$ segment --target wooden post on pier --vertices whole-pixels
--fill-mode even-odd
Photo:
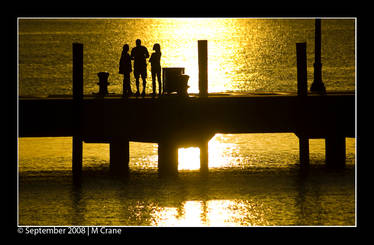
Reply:
[[[158,167],[159,175],[162,177],[175,176],[178,172],[178,147],[176,143],[169,139],[162,139],[158,144]]]
[[[207,40],[198,40],[198,58],[199,78],[199,96],[202,97],[207,97],[208,93],[208,45]]]
[[[83,144],[81,132],[81,117],[83,94],[83,44],[79,43],[73,43],[73,126],[72,149],[72,166],[73,178],[75,181],[79,181],[82,171],[82,164]]]
[[[112,174],[122,176],[127,176],[129,173],[129,141],[128,139],[120,138],[114,138],[110,143],[110,170]]]
[[[306,48],[306,44],[305,42],[303,43],[296,43],[297,61],[297,91],[299,96],[307,96],[307,65]]]
[[[321,19],[316,19],[315,22],[315,52],[314,73],[314,80],[309,91],[324,94],[326,91],[325,87],[322,81],[322,73],[321,52]]]
[[[307,95],[307,64],[306,47],[306,43],[296,43],[297,63],[297,83],[298,95],[300,99],[304,101],[304,99]],[[309,165],[309,137],[302,133],[297,135],[299,139],[299,155],[300,163],[303,167]],[[304,123],[304,112],[299,113],[300,121],[299,119],[300,128],[302,128]],[[302,111],[305,108],[301,108]]]

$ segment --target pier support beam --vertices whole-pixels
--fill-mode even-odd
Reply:
[[[200,144],[199,149],[200,147],[200,173],[204,175],[208,174],[208,164],[209,160],[208,147],[209,140],[203,140]]]
[[[111,173],[115,175],[126,176],[129,174],[129,141],[126,139],[113,139],[110,144],[110,169]]]
[[[160,177],[176,176],[178,172],[178,147],[176,143],[171,140],[163,140],[158,143],[158,169]]]
[[[73,178],[75,183],[79,183],[82,171],[83,144],[81,133],[81,116],[83,96],[83,44],[77,43],[73,43],[73,106],[73,121],[72,154],[72,168]]]
[[[327,136],[325,140],[325,148],[326,160],[326,164],[328,167],[337,168],[341,168],[345,167],[346,156],[346,152],[345,137],[343,136]]]

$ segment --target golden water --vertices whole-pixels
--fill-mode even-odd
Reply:
[[[157,144],[130,142],[130,161],[131,177],[128,181],[111,178],[108,172],[109,158],[109,146],[105,144],[84,144],[83,170],[85,174],[81,188],[75,188],[71,183],[71,138],[19,138],[19,225],[104,225],[135,226],[224,226],[311,225],[355,225],[355,139],[347,139],[347,169],[333,173],[324,168],[324,140],[311,140],[311,168],[308,173],[299,172],[298,139],[294,134],[251,134],[229,135],[217,134],[209,143],[209,161],[210,175],[208,179],[201,179],[198,174],[199,164],[199,148],[179,149],[179,177],[175,180],[162,180],[157,177]],[[309,86],[313,79],[314,19],[172,19],[50,19],[46,20],[24,19],[19,20],[19,92],[21,96],[60,94],[71,94],[71,51],[73,42],[82,42],[84,46],[84,93],[97,92],[97,72],[109,71],[109,92],[122,93],[122,79],[118,71],[119,58],[123,44],[128,43],[132,48],[139,37],[151,54],[153,43],[161,43],[162,67],[185,67],[185,73],[190,75],[189,92],[197,92],[197,40],[208,39],[209,92],[241,91],[296,91],[296,42],[307,42]],[[322,20],[322,50],[323,80],[328,90],[355,90],[355,20],[337,19]],[[149,71],[147,92],[151,92]]]

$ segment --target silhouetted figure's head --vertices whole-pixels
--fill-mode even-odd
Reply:
[[[160,52],[160,44],[156,43],[155,45],[154,43],[153,50],[155,50],[153,51]]]
[[[136,41],[136,46],[140,46],[141,45],[141,41],[142,40],[138,39]]]
[[[128,52],[129,50],[129,46],[130,45],[126,44],[123,46],[123,50],[124,52]]]

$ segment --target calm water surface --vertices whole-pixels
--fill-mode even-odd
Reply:
[[[19,138],[19,225],[109,225],[132,226],[267,226],[300,225],[355,225],[355,139],[347,139],[347,168],[340,171],[330,171],[324,167],[324,140],[311,140],[311,168],[307,171],[299,171],[298,140],[294,134],[250,134],[228,135],[217,134],[209,143],[209,178],[205,179],[199,177],[199,148],[179,149],[179,176],[172,180],[159,179],[157,173],[157,144],[130,142],[130,161],[131,177],[127,180],[110,177],[109,172],[109,144],[84,144],[83,172],[84,176],[81,188],[73,187],[71,181],[71,138]],[[122,79],[118,72],[118,63],[123,43],[128,43],[132,48],[139,37],[151,53],[154,42],[161,43],[162,67],[186,67],[186,74],[190,75],[189,92],[197,92],[197,39],[207,39],[209,50],[209,92],[296,91],[296,42],[307,42],[309,87],[313,79],[314,20],[308,19],[115,19],[47,20],[21,19],[19,23],[19,96],[46,96],[52,94],[71,94],[71,51],[73,42],[82,42],[84,46],[84,64],[85,94],[97,92],[97,72],[109,71],[109,92],[122,93]],[[328,91],[355,90],[355,20],[322,20],[322,48],[323,80]],[[149,71],[147,92],[151,92]]]

